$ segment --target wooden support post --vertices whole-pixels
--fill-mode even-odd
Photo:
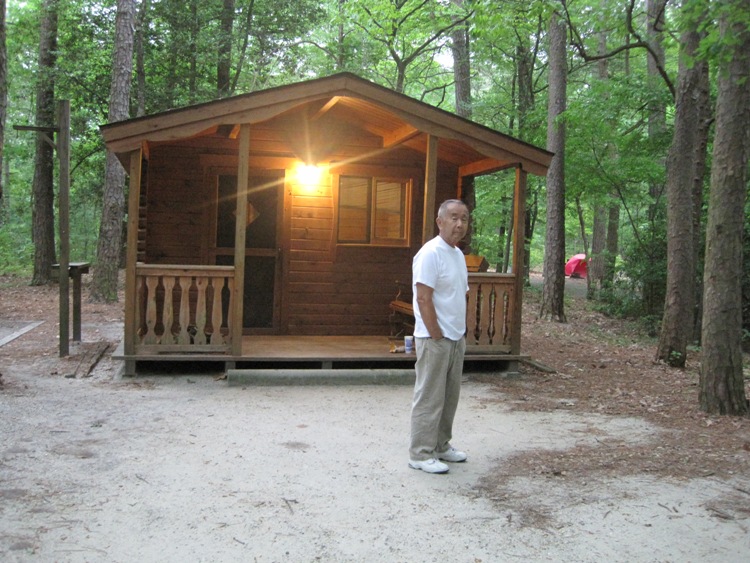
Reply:
[[[73,282],[73,286],[72,290],[73,296],[72,319],[72,330],[73,334],[72,339],[75,342],[81,342],[81,282],[82,274],[88,273],[90,265],[88,262],[69,262],[68,268],[69,272],[69,277]],[[60,277],[61,266],[60,262],[52,265],[52,271],[57,273]]]
[[[127,231],[125,297],[124,328],[124,354],[132,357],[135,353],[136,323],[137,298],[136,293],[136,279],[139,214],[140,200],[141,172],[142,148],[130,153],[129,172],[129,190]],[[134,371],[134,362],[131,364],[126,361],[126,371]]]
[[[527,177],[527,173],[519,164],[516,169],[514,196],[515,203],[513,213],[514,232],[512,269],[515,283],[513,311],[511,329],[511,355],[520,355],[520,349],[522,314],[522,307],[524,272],[525,219]]]
[[[436,215],[435,213],[437,182],[437,161],[438,139],[432,135],[427,135],[427,146],[425,170],[424,205],[422,239],[422,245],[434,237],[434,232]]]
[[[81,325],[81,285],[82,275],[89,272],[90,263],[86,262],[69,263],[70,277],[73,281],[73,297],[72,318],[73,342],[79,342],[82,340]]]
[[[69,273],[70,251],[69,226],[70,159],[70,100],[60,100],[58,110],[58,122],[57,149],[59,164],[59,192],[58,196],[59,214],[60,267],[59,274],[59,356],[63,357],[69,355],[70,316]]]
[[[232,340],[232,355],[241,356],[242,350],[244,296],[245,258],[247,210],[247,198],[249,175],[250,125],[244,123],[240,128],[237,186],[235,241],[234,263],[235,269],[233,305],[233,309],[230,313]]]

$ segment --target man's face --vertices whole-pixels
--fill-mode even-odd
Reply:
[[[456,246],[465,236],[468,230],[469,214],[467,207],[465,205],[457,203],[450,203],[447,207],[443,216],[438,216],[437,221],[440,236],[451,246]]]

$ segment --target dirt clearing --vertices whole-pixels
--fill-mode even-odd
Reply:
[[[468,463],[453,465],[448,475],[428,475],[407,467],[409,387],[230,387],[206,373],[117,378],[119,365],[105,353],[89,373],[79,367],[102,343],[115,344],[121,336],[122,305],[83,304],[83,345],[73,347],[70,359],[57,358],[57,288],[30,288],[15,278],[0,278],[0,318],[7,321],[45,322],[0,347],[0,558],[5,561],[448,561],[475,563],[481,561],[745,561],[750,547],[750,420],[706,416],[697,409],[696,365],[679,372],[652,362],[653,346],[628,325],[589,311],[580,296],[568,298],[566,326],[535,321],[534,293],[528,296],[523,329],[523,351],[558,372],[548,373],[527,367],[516,380],[471,374],[465,381],[455,427],[455,445],[469,452]]]

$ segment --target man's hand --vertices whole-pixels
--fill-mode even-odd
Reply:
[[[442,332],[439,326],[436,312],[433,301],[433,288],[417,282],[416,287],[416,300],[422,320],[430,335],[433,340],[438,340],[443,338]]]

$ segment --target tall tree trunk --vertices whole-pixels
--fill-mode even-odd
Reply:
[[[594,208],[594,216],[591,241],[591,253],[589,257],[587,268],[587,299],[598,299],[603,286],[606,269],[606,249],[608,216],[606,206],[600,202],[596,202]],[[608,59],[602,58],[597,63],[597,72],[599,80],[606,83],[609,79],[609,70]],[[607,34],[603,32],[598,36],[599,42],[598,49],[600,55],[606,54],[607,48]],[[615,151],[609,146],[608,151],[610,155]]]
[[[472,108],[470,46],[469,26],[466,20],[455,27],[451,32],[451,46],[453,58],[453,64],[455,87],[456,109],[456,114],[465,118],[470,119],[472,115]],[[462,8],[465,0],[452,0],[455,5]]]
[[[335,66],[336,72],[341,72],[345,70],[347,62],[347,52],[345,42],[346,35],[344,25],[344,9],[346,0],[338,0],[337,6],[339,19]]]
[[[547,222],[544,261],[544,280],[540,318],[562,322],[567,322],[564,310],[564,299],[565,277],[564,273],[565,255],[565,178],[564,174],[565,152],[565,127],[563,114],[566,108],[567,67],[566,60],[566,29],[563,18],[556,11],[551,17],[549,31],[549,87],[547,149],[555,154],[550,165],[547,177]]]
[[[693,246],[695,255],[694,262],[696,270],[695,279],[695,309],[692,340],[699,342],[702,322],[703,272],[702,264],[704,249],[702,233],[704,196],[704,188],[706,176],[707,149],[711,124],[713,116],[710,101],[709,68],[708,62],[702,59],[695,59],[694,63],[698,68],[698,78],[695,85],[696,107],[697,120],[695,124],[697,140],[695,145],[693,189]]]
[[[190,37],[189,42],[190,46],[189,55],[189,63],[188,87],[190,104],[195,103],[198,99],[198,90],[197,86],[198,82],[198,36],[200,32],[200,24],[198,16],[198,0],[191,0],[189,7],[190,12],[189,25],[189,29]]]
[[[589,243],[588,238],[586,232],[586,225],[583,206],[582,207],[580,195],[575,197],[576,211],[578,216],[581,240],[583,245],[583,253],[587,256],[589,256]]]
[[[5,16],[6,10],[6,4],[5,0],[0,0],[0,210],[1,212],[4,205],[4,178],[1,172],[4,170],[3,165],[3,152],[7,107],[7,58],[6,35],[6,20]],[[2,215],[0,215],[0,224],[2,224]]]
[[[54,189],[53,184],[54,156],[53,149],[45,139],[43,134],[36,134],[35,166],[32,190],[33,203],[32,218],[32,237],[35,245],[34,270],[31,285],[41,285],[50,281],[51,265],[55,262],[54,207]],[[57,0],[44,0],[42,6],[39,51],[39,73],[37,85],[36,116],[35,123],[36,127],[53,127],[55,120],[54,95],[57,42]]]
[[[667,280],[665,306],[656,358],[674,367],[685,367],[688,346],[693,334],[693,320],[695,304],[695,288],[694,209],[695,158],[701,144],[697,134],[700,117],[697,94],[701,71],[700,66],[692,63],[701,40],[696,28],[684,32],[682,39],[682,54],[679,71],[673,139],[667,162]]]
[[[606,207],[600,204],[596,204],[594,210],[594,215],[591,240],[591,252],[587,267],[587,299],[594,299],[598,298],[602,288],[605,271],[606,245],[607,233],[608,215]]]
[[[700,380],[700,404],[702,409],[710,413],[740,415],[749,413],[744,388],[741,341],[742,325],[741,299],[742,245],[747,185],[747,169],[750,152],[750,89],[747,84],[747,78],[750,74],[750,31],[745,24],[750,14],[747,4],[729,0],[721,3],[728,9],[732,7],[734,17],[744,12],[743,17],[735,17],[733,25],[729,25],[727,11],[721,18],[721,36],[727,43],[730,36],[733,44],[730,55],[720,67],[718,74],[715,133],[710,186],[704,278],[704,302]]]
[[[117,292],[118,272],[122,242],[122,225],[125,214],[125,200],[124,193],[126,173],[113,153],[108,152],[105,167],[105,182],[102,206],[102,212],[97,251],[97,262],[92,281],[91,298],[96,301],[115,302],[118,298]],[[109,122],[115,122],[129,118],[129,103],[133,66],[135,0],[118,0],[115,27],[115,37],[109,110]]]
[[[232,40],[232,32],[234,23],[235,9],[235,0],[223,0],[223,6],[220,21],[220,34],[217,43],[218,52],[217,75],[217,93],[219,98],[225,97],[230,94],[230,83]]]
[[[140,10],[138,11],[136,32],[134,40],[134,48],[136,64],[136,98],[137,102],[136,117],[144,116],[146,112],[146,84],[145,53],[144,46],[147,40],[147,31],[149,27],[149,20],[150,0],[141,0]]]
[[[663,79],[658,69],[664,67],[665,54],[662,37],[665,19],[665,8],[666,0],[647,0],[647,37],[651,50],[647,56],[647,68],[649,89],[661,88]],[[649,208],[649,220],[651,224],[651,236],[648,242],[647,252],[652,255],[662,255],[663,249],[663,243],[656,235],[656,224],[660,224],[663,220],[663,209],[658,205],[664,185],[655,182],[650,185],[649,192],[652,202]],[[642,298],[643,305],[647,314],[657,314],[663,304],[664,288],[663,282],[660,276],[646,276],[643,281]],[[650,139],[655,140],[664,135],[666,131],[666,107],[664,102],[660,101],[654,96],[653,101],[649,104],[648,127],[648,134]]]
[[[603,281],[603,288],[609,288],[613,285],[616,271],[616,260],[619,250],[619,221],[620,209],[618,203],[614,203],[609,207],[608,216],[605,261]]]
[[[469,24],[465,21],[455,27],[451,32],[451,46],[453,61],[456,107],[456,114],[471,120],[472,114],[470,47]],[[465,177],[462,182],[461,200],[467,205],[470,213],[476,208],[476,197],[473,177]],[[463,247],[464,253],[471,253],[475,250],[473,242],[473,230],[470,224]],[[458,7],[463,7],[464,0],[452,0]]]
[[[521,34],[517,34],[518,43],[516,47],[516,68],[518,88],[518,137],[523,140],[527,140],[528,134],[528,116],[534,108],[535,102],[533,86],[533,58],[530,48]],[[524,285],[530,285],[530,266],[531,258],[530,251],[534,233],[534,223],[533,219],[536,215],[538,209],[537,205],[538,201],[536,196],[530,193],[526,203],[525,216],[524,245],[523,254],[524,271],[520,274],[524,275]]]

